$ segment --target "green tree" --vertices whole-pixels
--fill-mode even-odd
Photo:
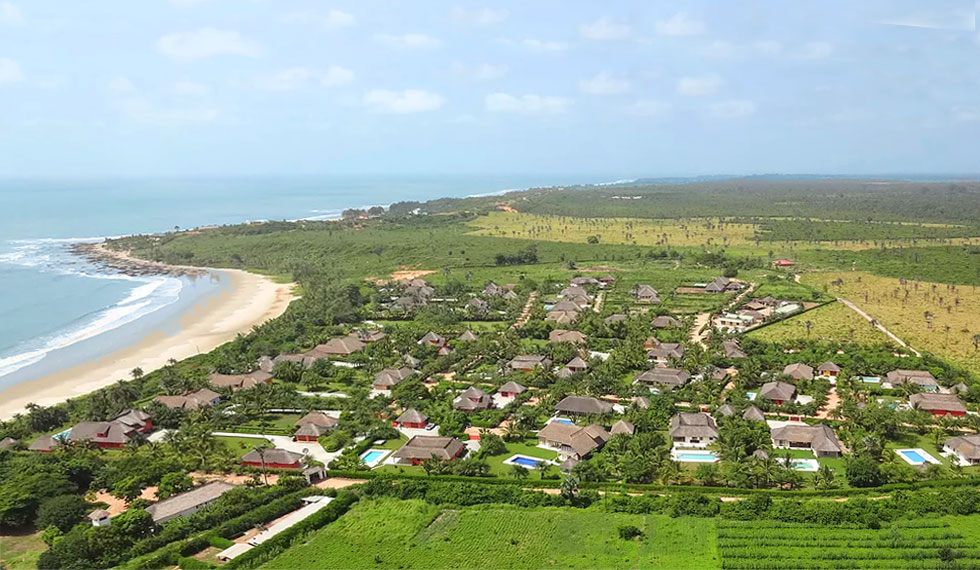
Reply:
[[[66,532],[79,522],[92,510],[92,506],[85,501],[80,495],[65,494],[48,498],[41,502],[37,512],[37,517],[35,523],[37,527],[42,528],[52,526],[57,527],[61,532]]]

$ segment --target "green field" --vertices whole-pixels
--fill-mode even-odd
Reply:
[[[808,339],[828,342],[851,342],[861,344],[872,344],[891,343],[890,339],[878,329],[872,327],[868,321],[841,303],[834,302],[748,333],[749,337],[768,342],[782,343]],[[808,335],[805,323],[810,322],[810,330]]]
[[[47,545],[42,541],[39,532],[30,534],[4,535],[0,534],[0,567],[15,570],[21,570],[37,568],[38,557],[47,549]]]
[[[385,500],[363,501],[337,521],[263,566],[270,569],[341,568],[459,568],[463,569],[550,568],[717,568],[719,563],[715,542],[715,523],[714,519],[672,518],[659,515],[633,515],[567,508],[546,508],[524,509],[494,505],[460,509],[444,509],[419,501]],[[633,525],[645,531],[642,538],[629,541],[620,539],[617,528],[623,525]]]

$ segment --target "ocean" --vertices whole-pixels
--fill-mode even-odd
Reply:
[[[262,220],[337,218],[345,208],[389,204],[397,201],[469,196],[539,186],[599,183],[617,178],[489,175],[461,177],[424,177],[418,176],[170,179],[0,180],[0,382],[0,389],[91,361],[132,345],[151,332],[177,333],[177,317],[204,298],[228,287],[226,277],[195,279],[156,276],[134,277],[108,272],[68,252],[68,245],[81,241],[97,241],[105,237]]]

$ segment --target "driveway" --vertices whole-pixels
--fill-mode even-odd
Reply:
[[[326,452],[317,442],[299,442],[293,441],[291,437],[287,436],[260,434],[248,434],[229,432],[212,432],[212,436],[222,436],[246,438],[264,439],[272,443],[275,447],[303,454],[307,454],[314,459],[321,462],[326,465],[341,454],[342,449],[335,452]]]

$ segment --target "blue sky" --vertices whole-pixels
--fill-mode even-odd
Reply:
[[[417,173],[572,173],[621,177],[768,172],[823,173],[980,172],[980,38],[976,30],[974,1],[589,2],[544,0],[500,3],[259,0],[200,0],[120,1],[0,0],[0,175],[35,176]]]

